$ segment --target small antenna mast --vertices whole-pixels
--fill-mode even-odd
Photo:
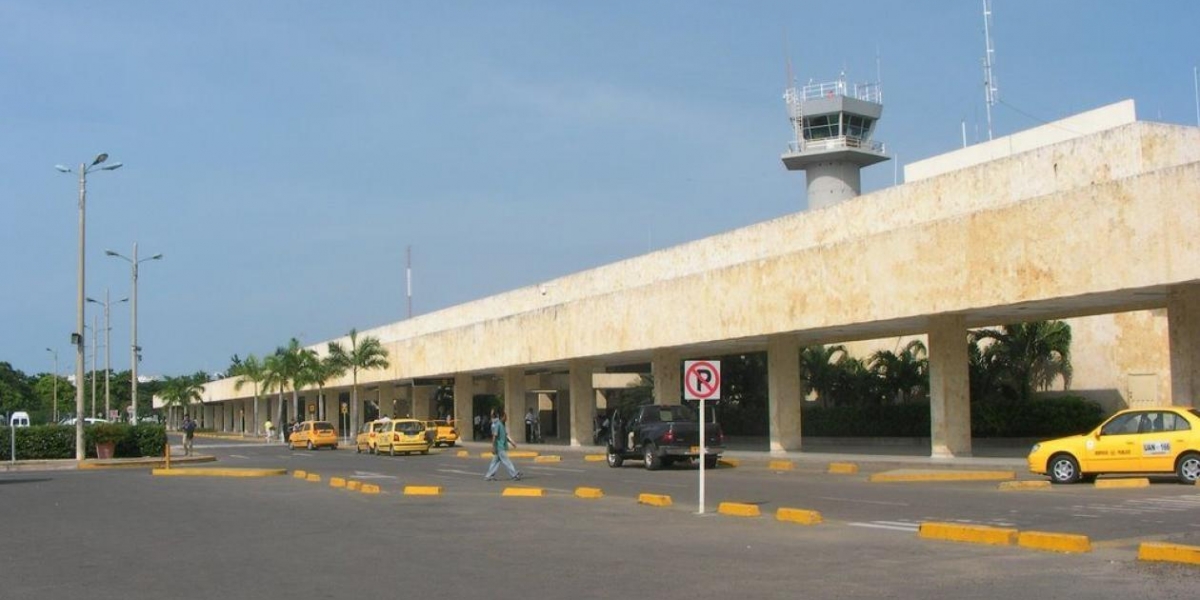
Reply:
[[[998,91],[993,73],[994,59],[994,49],[990,33],[992,17],[991,0],[983,0],[985,44],[984,73],[985,99],[988,139],[993,140],[992,106],[996,103]]]
[[[1193,69],[1196,104],[1197,122],[1197,126],[1200,126],[1200,70],[1195,65]]]

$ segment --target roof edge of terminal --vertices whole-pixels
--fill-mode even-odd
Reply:
[[[1135,100],[1127,99],[1122,101],[1071,116],[1036,127],[911,163],[904,166],[904,182],[914,182],[1041,148],[1047,146],[1090,135],[1136,122]]]

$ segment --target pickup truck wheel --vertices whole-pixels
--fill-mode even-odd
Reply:
[[[646,470],[657,470],[661,468],[662,464],[662,459],[658,456],[656,447],[653,442],[647,442],[644,446],[644,462]]]
[[[619,468],[622,466],[624,458],[609,446],[607,453],[607,464],[612,468]]]
[[[715,456],[705,456],[704,459],[704,465],[706,469],[715,469],[718,467],[718,463],[719,457]]]

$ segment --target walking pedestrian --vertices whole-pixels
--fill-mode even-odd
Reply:
[[[537,441],[535,431],[535,425],[537,418],[532,407],[529,407],[524,418],[525,424],[525,441],[528,443],[532,443]]]
[[[189,415],[185,415],[182,425],[182,429],[184,434],[183,447],[184,445],[184,456],[192,456],[194,433],[197,427],[196,422],[191,419]]]
[[[267,442],[273,441],[273,431],[274,425],[268,418],[264,424],[265,437]]]
[[[522,478],[522,473],[518,471],[508,457],[508,448],[516,448],[515,444],[508,435],[506,425],[506,415],[501,409],[494,423],[492,447],[493,451],[493,456],[484,480],[491,481],[496,481],[495,473],[502,463],[508,472],[512,480],[517,481]]]

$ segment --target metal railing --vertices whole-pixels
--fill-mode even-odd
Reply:
[[[804,151],[844,149],[845,148],[862,149],[881,154],[885,154],[885,146],[882,142],[850,136],[838,136],[834,137],[812,140],[794,141],[788,143],[788,152],[795,153]]]

